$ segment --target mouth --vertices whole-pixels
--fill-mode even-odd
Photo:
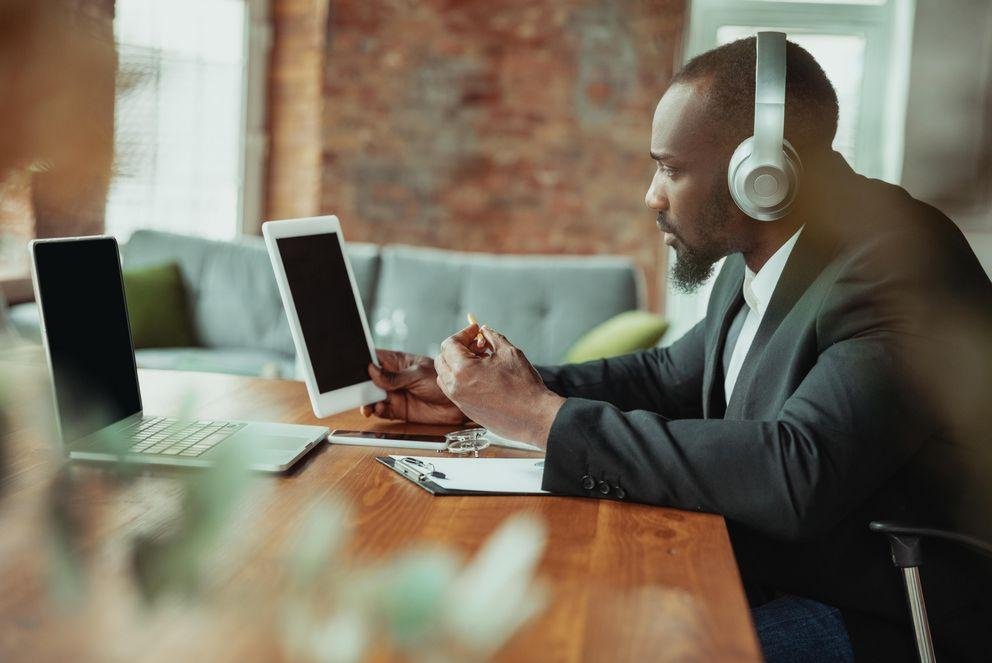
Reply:
[[[672,228],[669,227],[667,223],[665,223],[660,214],[656,221],[657,226],[664,236],[664,243],[670,247],[674,247],[678,237]]]

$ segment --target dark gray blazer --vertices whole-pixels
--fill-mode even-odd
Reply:
[[[857,176],[836,152],[808,168],[800,214],[806,226],[787,263],[739,375],[730,403],[725,408],[721,355],[727,330],[742,301],[743,258],[739,253],[728,257],[715,283],[705,319],[669,347],[579,365],[538,368],[547,386],[567,398],[553,425],[548,442],[544,488],[555,493],[619,499],[724,514],[751,599],[756,603],[783,592],[817,599],[842,609],[858,655],[869,660],[899,652],[913,656],[904,592],[888,558],[886,540],[867,531],[868,520],[896,518],[961,525],[963,505],[952,497],[962,467],[983,483],[990,478],[986,440],[961,439],[962,425],[953,418],[953,380],[935,379],[975,370],[970,348],[984,338],[992,308],[992,285],[960,232],[944,215],[891,185]],[[939,551],[929,555],[923,576],[938,645],[951,655],[968,654],[972,604],[988,600],[967,592],[954,562]],[[968,383],[992,385],[992,375],[986,370]]]

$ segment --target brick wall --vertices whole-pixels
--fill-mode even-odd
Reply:
[[[651,308],[661,305],[664,254],[652,215],[642,205],[653,167],[648,155],[651,114],[673,71],[686,13],[684,0],[612,1],[604,0],[405,1],[331,2],[326,22],[322,106],[309,97],[314,36],[296,23],[312,1],[275,0],[276,48],[272,78],[297,81],[302,91],[295,105],[271,95],[272,128],[277,132],[300,131],[296,146],[274,151],[270,169],[269,210],[288,210],[294,188],[306,199],[312,186],[308,137],[313,113],[321,112],[319,212],[339,214],[350,240],[397,242],[478,251],[533,253],[613,253],[633,256],[646,272]],[[301,48],[299,60],[278,56],[279,49]],[[285,38],[300,40],[296,45],[279,44]]]

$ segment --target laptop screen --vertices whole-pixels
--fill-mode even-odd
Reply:
[[[141,403],[127,314],[117,244],[113,238],[102,238],[38,243],[33,246],[36,276],[54,383],[57,408],[64,443],[76,440],[140,411]]]

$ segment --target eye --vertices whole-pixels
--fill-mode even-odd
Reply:
[[[659,170],[667,177],[672,178],[678,173],[678,170],[669,166],[659,163],[658,166]]]

